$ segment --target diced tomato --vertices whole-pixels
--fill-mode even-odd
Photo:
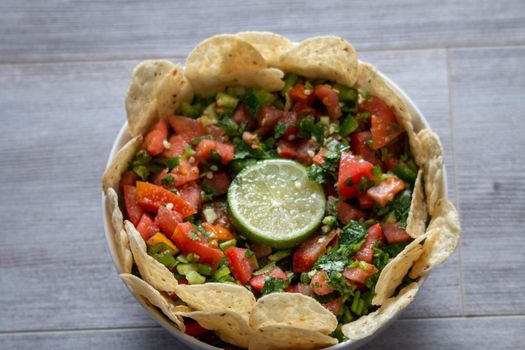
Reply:
[[[277,144],[277,151],[280,157],[289,158],[289,159],[293,159],[297,157],[297,152],[294,146],[291,142],[284,140],[279,140]]]
[[[330,287],[327,273],[323,270],[318,270],[313,277],[310,282],[310,287],[315,294],[320,295],[326,295],[331,293],[335,290],[334,289]]]
[[[313,158],[313,163],[320,166],[324,164],[324,153],[326,153],[327,149],[328,148],[322,147],[318,152]]]
[[[297,84],[288,90],[288,94],[289,96],[293,101],[302,103],[307,105],[311,104],[314,100],[315,98],[315,94],[311,91],[305,91],[305,85],[301,83]]]
[[[339,119],[342,114],[341,108],[339,104],[339,97],[336,91],[334,91],[330,85],[324,84],[315,86],[314,93],[317,98],[324,104],[327,109],[328,113],[332,119]]]
[[[395,166],[399,164],[399,160],[396,157],[392,156],[390,157],[389,157],[385,163],[385,167],[387,171],[391,171]]]
[[[186,184],[182,187],[178,189],[179,195],[181,197],[188,202],[191,206],[197,210],[200,206],[201,202],[201,193],[200,186],[196,183],[198,182],[192,182]]]
[[[261,258],[270,255],[272,252],[272,247],[267,245],[259,244],[253,243],[255,244],[251,244],[250,248],[254,253],[257,258]]]
[[[181,214],[183,218],[184,218],[197,212],[189,203],[179,196],[159,186],[141,181],[137,181],[136,189],[138,204],[147,211],[157,211],[159,207],[171,203],[174,210]]]
[[[373,247],[377,245],[379,239],[380,241],[379,246],[383,245],[384,237],[380,224],[374,224],[368,228],[368,233],[365,239],[364,243],[354,257],[355,260],[363,261],[371,264],[373,260]]]
[[[371,137],[371,133],[367,131],[362,131],[364,132],[359,132],[351,134],[351,148],[353,153],[361,156],[365,160],[374,164],[378,164],[378,160],[376,157],[375,152],[371,147],[370,143]]]
[[[339,297],[327,303],[323,304],[322,304],[325,308],[331,312],[336,316],[338,315],[341,309],[342,303],[342,299],[343,298]]]
[[[195,321],[186,319],[185,322],[185,333],[191,336],[196,337],[200,336],[210,331],[204,328],[201,325]]]
[[[298,283],[295,285],[287,287],[286,292],[296,293],[300,293],[304,295],[311,296],[313,296],[313,292],[309,284]]]
[[[228,164],[234,157],[234,149],[233,145],[225,143],[217,143],[216,148],[217,153],[218,153],[221,158],[222,164]]]
[[[234,155],[234,148],[232,145],[224,143],[218,143],[212,140],[205,139],[201,140],[197,146],[196,153],[196,157],[199,162],[203,162],[207,160],[214,149],[220,157],[223,164],[227,164],[233,159]]]
[[[350,281],[355,283],[364,284],[368,277],[373,275],[379,271],[375,266],[370,263],[363,262],[361,263],[365,265],[363,269],[360,265],[359,267],[345,268],[342,274]]]
[[[138,205],[136,193],[136,187],[128,185],[124,185],[123,187],[125,207],[127,216],[128,219],[136,226],[140,220],[144,210]]]
[[[404,229],[400,228],[398,223],[390,223],[388,224],[382,224],[381,227],[385,237],[388,244],[394,244],[402,242],[413,240]]]
[[[309,165],[312,161],[312,157],[310,157],[309,152],[311,148],[309,140],[299,140],[294,142],[290,142],[285,140],[279,140],[277,144],[277,149],[278,155],[285,158],[294,159],[305,165]]]
[[[255,256],[253,252],[249,252],[253,255],[248,255],[248,249],[233,247],[229,247],[225,252],[226,257],[232,273],[235,278],[242,284],[248,283],[252,276],[253,270],[256,268],[257,264]]]
[[[367,194],[377,203],[382,206],[386,205],[389,202],[394,198],[396,194],[405,188],[405,183],[396,176],[392,176],[382,181],[382,182],[377,185],[372,187],[367,190]]]
[[[124,185],[127,185],[135,187],[135,184],[138,179],[138,175],[135,172],[128,170],[123,173],[123,174],[120,181],[120,187],[122,191],[124,189]]]
[[[166,121],[163,119],[153,126],[153,127],[144,138],[143,147],[151,156],[155,156],[161,153],[164,149],[164,142],[168,135],[168,130]]]
[[[259,292],[262,292],[265,283],[268,276],[275,278],[278,278],[287,281],[288,279],[287,275],[278,267],[276,265],[270,272],[265,274],[252,277],[249,282],[252,287]]]
[[[329,244],[338,234],[337,230],[334,230],[326,235],[314,235],[302,243],[295,251],[293,255],[292,262],[294,272],[309,272],[319,257],[325,253]]]
[[[374,200],[365,192],[358,195],[359,206],[364,209],[368,209],[372,207],[374,203]]]
[[[301,102],[296,102],[292,108],[292,112],[298,115],[317,115],[318,111],[314,108],[305,103]]]
[[[167,158],[171,158],[182,155],[185,148],[189,145],[187,141],[180,135],[174,135],[170,136],[169,141],[170,147],[167,149],[165,149],[162,155]]]
[[[199,179],[199,168],[195,165],[190,164],[188,160],[181,160],[178,166],[171,170],[170,174],[173,180],[173,185],[170,187],[180,187],[188,183],[194,182]]]
[[[274,130],[274,128],[278,121],[284,117],[284,112],[276,107],[269,105],[271,106],[263,106],[260,111],[257,117],[258,122],[259,126],[256,132],[259,136],[265,135],[265,134]]]
[[[360,109],[371,114],[371,124],[372,144],[372,148],[376,150],[386,145],[398,136],[402,131],[402,130],[396,118],[392,109],[383,101],[376,96],[372,96],[371,99],[365,101],[361,104]]]
[[[230,230],[222,226],[218,225],[212,225],[206,222],[205,222],[201,224],[205,230],[211,233],[213,233],[214,237],[210,237],[210,239],[214,239],[220,241],[228,241],[236,238],[231,232]]]
[[[192,224],[188,222],[178,224],[171,238],[180,250],[185,254],[194,253],[199,256],[199,262],[202,263],[211,265],[214,270],[218,267],[224,255],[221,250],[210,246],[208,243],[201,239],[197,233],[195,232]]]
[[[338,217],[342,224],[344,225],[348,224],[351,220],[357,220],[361,219],[365,217],[365,213],[364,213],[353,206],[347,203],[342,200],[339,200],[337,204],[337,209]]]
[[[338,183],[339,193],[343,196],[350,198],[358,195],[358,190],[357,185],[361,180],[362,177],[366,177],[372,180],[372,172],[373,164],[353,155],[351,152],[342,152],[339,168]]]
[[[218,172],[213,174],[211,179],[205,178],[203,179],[201,184],[202,188],[206,191],[211,190],[213,194],[218,196],[227,193],[231,180],[229,176],[226,172]]]
[[[232,118],[238,126],[245,124],[249,130],[254,129],[256,126],[256,120],[246,109],[243,104],[240,104],[236,109],[234,113],[233,114]]]
[[[155,223],[160,229],[164,233],[169,237],[172,235],[178,223],[182,222],[182,217],[177,211],[171,210],[164,206],[160,206],[157,212],[157,215],[155,219]]]
[[[297,114],[293,111],[288,113],[281,119],[281,123],[289,124],[288,125],[288,126],[284,133],[282,138],[289,141],[292,141],[297,137],[298,127],[296,124],[297,120]]]
[[[146,241],[157,232],[159,231],[159,229],[155,224],[152,218],[149,214],[145,213],[143,213],[136,227],[137,230],[141,235],[145,242]]]
[[[185,141],[189,143],[193,139],[204,135],[204,129],[199,121],[197,120],[181,116],[169,116],[168,121],[171,126],[176,133],[176,134],[181,136]]]

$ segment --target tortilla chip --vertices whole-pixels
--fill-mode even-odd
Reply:
[[[417,278],[429,272],[431,269],[445,261],[455,250],[460,240],[460,225],[457,211],[453,205],[447,199],[443,198],[436,203],[436,211],[435,216],[430,223],[428,229],[429,238],[425,242],[423,246],[423,252],[420,258],[416,262],[409,273],[409,277],[413,278]]]
[[[382,99],[386,104],[392,108],[399,123],[407,133],[412,152],[414,155],[417,164],[421,166],[418,155],[420,151],[419,141],[414,131],[413,120],[408,107],[399,94],[379,73],[375,68],[375,67],[367,63],[359,63],[358,78],[356,85],[359,90],[367,92]]]
[[[293,47],[293,43],[283,36],[269,32],[241,32],[234,35],[253,45],[262,55],[270,67],[280,68],[280,57],[287,51]]]
[[[132,223],[126,220],[125,222],[125,226],[129,239],[130,247],[136,264],[143,279],[159,291],[174,292],[178,284],[172,272],[162,264],[152,257],[148,255],[146,245],[140,234],[136,229]]]
[[[342,325],[342,333],[351,340],[353,341],[365,338],[374,333],[384,326],[397,315],[396,314],[408,306],[413,300],[418,290],[419,286],[417,282],[414,282],[401,290],[398,296],[386,300],[381,307],[377,310],[352,322]]]
[[[153,305],[162,310],[163,314],[167,316],[170,320],[174,322],[178,329],[184,332],[185,328],[183,319],[177,314],[177,308],[171,300],[165,297],[159,292],[143,280],[131,274],[121,274],[120,277],[125,282],[128,287],[135,295],[143,297]]]
[[[303,350],[318,349],[324,348],[338,343],[337,339],[333,338],[321,333],[310,330],[297,328],[283,325],[267,325],[256,330],[251,339],[248,349],[251,350],[281,350],[299,349]]]
[[[158,111],[157,92],[164,79],[172,70],[175,66],[170,61],[164,60],[146,60],[137,65],[133,72],[131,83],[129,87],[125,103],[127,114],[128,124],[131,135],[135,136],[144,134],[159,118]]]
[[[117,189],[122,173],[128,168],[128,164],[141,147],[143,140],[143,136],[137,136],[129,141],[116,153],[111,162],[105,170],[102,179],[102,183],[103,191],[106,192],[108,188],[112,188]]]
[[[177,296],[192,308],[198,311],[232,311],[242,316],[247,320],[252,309],[255,303],[255,298],[253,294],[244,287],[238,285],[222,283],[204,283],[206,284],[188,285],[178,285],[175,289]]]
[[[195,312],[178,313],[180,315],[191,318],[198,322],[203,328],[214,331],[217,336],[222,340],[226,342],[240,347],[247,348],[250,340],[252,331],[251,330],[246,319],[233,311],[193,311]]]
[[[438,136],[433,131],[426,129],[422,129],[417,135],[420,145],[422,166],[424,173],[425,181],[425,191],[427,203],[427,208],[429,213],[433,218],[435,215],[436,203],[445,196],[444,172],[443,149]]]
[[[184,73],[180,64],[177,64],[164,78],[160,84],[157,92],[158,112],[160,119],[170,115],[174,115],[179,108],[182,102],[191,102],[193,98],[193,89],[188,80],[184,77]]]
[[[334,36],[319,36],[304,40],[295,47],[284,53],[281,57],[278,67],[288,72],[296,73],[304,76],[308,78],[321,78],[335,81],[348,86],[353,86],[357,80],[358,70],[358,65],[357,54],[352,45],[347,42],[342,38]]]
[[[415,262],[421,256],[423,249],[421,242],[427,237],[427,233],[417,238],[405,247],[403,251],[390,261],[381,272],[375,287],[375,295],[371,303],[375,305],[380,305],[393,295],[396,289],[401,283],[403,279]]]
[[[336,328],[338,323],[336,317],[316,300],[308,296],[297,293],[271,293],[259,299],[251,311],[250,322],[250,327],[255,329],[269,325],[284,325],[319,332],[325,334],[331,334]]]
[[[117,193],[111,187],[106,192],[107,201],[109,202],[109,210],[111,214],[112,222],[112,226],[114,230],[114,233],[112,241],[117,255],[117,264],[119,273],[130,273],[132,268],[133,261],[130,249],[129,248],[129,241],[123,225],[123,216],[119,206]]]
[[[267,63],[261,54],[248,42],[233,35],[217,35],[203,41],[194,48],[188,57],[186,63],[186,76],[189,80],[196,93],[205,97],[212,96],[216,93],[223,90],[228,86],[254,87],[270,91],[280,90],[285,84],[282,80],[283,72],[277,69],[269,68]]]
[[[413,238],[420,236],[425,233],[425,230],[427,218],[427,213],[423,187],[422,180],[422,176],[423,172],[420,168],[414,185],[414,189],[412,197],[409,214],[407,219],[406,232]]]

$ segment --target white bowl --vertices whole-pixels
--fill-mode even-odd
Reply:
[[[178,341],[194,349],[200,350],[219,349],[219,348],[209,345],[183,333],[175,328],[159,313],[153,313],[140,297],[134,296],[137,300],[159,324],[172,334]],[[415,104],[405,93],[401,88],[385,75],[380,73],[383,78],[398,92],[406,104],[413,118],[414,130],[418,131],[424,128],[430,128],[427,121],[422,113]],[[111,224],[111,214],[109,211],[109,203],[102,192],[102,201],[104,221],[104,226],[107,242],[116,267],[118,270],[117,255],[113,243],[114,231]],[[344,350],[357,349],[377,336],[387,328],[394,320],[398,318],[402,311],[399,311],[390,321],[374,333],[367,337],[356,341],[348,341],[326,348],[332,350]],[[118,134],[110,152],[107,164],[109,165],[118,150],[124,146],[131,138],[128,128],[127,122],[125,122]],[[446,175],[444,177],[445,193],[447,192],[447,186]],[[421,277],[419,282],[421,288],[425,278]]]

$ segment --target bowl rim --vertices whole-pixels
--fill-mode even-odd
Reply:
[[[159,313],[153,313],[141,298],[137,296],[128,288],[131,294],[146,310],[150,316],[179,341],[192,348],[197,349],[215,350],[220,348],[210,345],[184,333],[176,329],[164,316]],[[383,73],[379,71],[379,74],[400,96],[406,104],[410,114],[413,118],[413,123],[415,131],[423,129],[431,129],[429,124],[424,115],[410,97],[396,83]],[[118,273],[123,273],[119,269],[118,259],[112,238],[114,230],[111,221],[111,214],[109,210],[109,203],[103,191],[101,194],[103,212],[104,230],[107,244],[115,267]],[[388,328],[401,315],[404,310],[399,310],[390,320],[375,332],[364,338],[353,341],[349,340],[329,347],[324,349],[329,350],[356,349],[375,338]],[[106,165],[107,168],[116,154],[131,138],[126,120],[120,129],[110,151]],[[443,168],[444,190],[447,194],[448,186],[445,168]],[[420,290],[423,285],[428,275],[420,277],[418,282]]]

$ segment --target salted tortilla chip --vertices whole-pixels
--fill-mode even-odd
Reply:
[[[355,321],[342,325],[342,331],[344,335],[353,341],[365,338],[374,333],[384,326],[402,310],[408,306],[413,300],[418,290],[419,286],[417,282],[414,282],[402,289],[396,297],[386,300],[379,309],[365,316],[361,317]]]
[[[229,86],[253,87],[271,91],[279,90],[285,85],[282,80],[283,72],[277,69],[269,68],[267,63],[259,51],[247,41],[233,35],[217,35],[205,40],[196,46],[187,58],[185,70],[186,76],[197,94],[206,97],[211,96]]]
[[[169,299],[165,297],[158,291],[143,280],[131,274],[121,274],[120,277],[134,294],[142,297],[149,301],[152,304],[162,310],[163,314],[167,316],[172,321],[173,321],[180,331],[184,331],[185,328],[183,319],[177,313],[179,312],[177,306]]]
[[[417,135],[419,141],[421,153],[420,162],[421,160],[425,179],[424,184],[428,212],[433,217],[435,216],[436,204],[441,198],[445,197],[444,170],[443,149],[438,136],[433,131],[426,129],[422,129]]]
[[[114,233],[112,241],[114,248],[117,254],[118,271],[121,273],[130,273],[132,268],[133,261],[130,249],[129,248],[129,241],[123,225],[123,216],[119,206],[117,193],[112,188],[108,188],[106,192],[106,197],[109,204],[109,210],[111,214],[112,226],[114,230]]]
[[[158,109],[158,113],[161,118],[171,115],[174,115],[179,108],[182,102],[190,103],[193,98],[193,89],[188,80],[184,77],[184,73],[180,64],[177,64],[164,78],[160,84],[157,93]]]
[[[105,170],[102,179],[102,185],[104,193],[109,188],[117,189],[122,173],[128,168],[128,164],[141,147],[143,140],[143,136],[137,136],[128,142],[116,153],[111,162]]]
[[[338,323],[336,317],[316,300],[308,296],[297,293],[273,293],[259,298],[252,310],[250,318],[250,327],[255,329],[269,325],[285,325],[319,332],[325,334],[331,334],[336,328]]]
[[[165,77],[175,68],[174,64],[166,60],[146,60],[137,65],[133,72],[131,83],[129,87],[125,103],[130,133],[135,136],[144,134],[159,118],[158,109],[157,92]]]
[[[281,350],[299,349],[303,350],[318,349],[324,348],[338,343],[337,339],[328,336],[319,332],[282,325],[268,325],[260,328],[255,331],[250,341],[248,349],[251,350]]]
[[[234,35],[253,45],[262,55],[270,67],[280,68],[280,57],[287,51],[293,47],[293,43],[283,36],[269,32],[241,32]]]
[[[409,273],[409,277],[413,278],[417,278],[429,272],[434,267],[445,261],[455,250],[460,240],[460,225],[457,211],[453,205],[447,199],[443,198],[436,203],[435,215],[428,226],[429,237],[425,242],[423,246],[423,252],[420,258],[416,262]]]
[[[156,260],[148,254],[146,245],[140,234],[131,222],[125,220],[125,228],[127,232],[130,246],[134,259],[142,278],[156,289],[159,291],[171,292],[175,292],[178,283],[173,274],[168,268]]]
[[[375,305],[380,305],[393,295],[396,289],[401,283],[404,277],[413,265],[416,260],[421,256],[423,249],[421,242],[427,237],[427,234],[418,237],[404,248],[405,249],[389,262],[381,272],[375,287],[375,295],[371,303]]]
[[[304,40],[296,46],[284,53],[281,57],[278,67],[288,72],[296,73],[304,76],[308,78],[318,78],[332,80],[347,86],[353,86],[357,80],[358,70],[358,65],[357,54],[352,45],[347,42],[342,38],[334,36],[319,36]]]
[[[359,90],[370,93],[370,94],[378,97],[392,108],[397,119],[400,124],[407,133],[412,152],[414,155],[417,164],[421,166],[418,155],[420,151],[419,141],[414,131],[413,120],[408,107],[399,94],[379,73],[374,66],[367,63],[359,63],[358,70],[358,77],[356,85]]]
[[[191,318],[198,322],[203,328],[214,331],[217,336],[222,340],[226,342],[240,347],[247,348],[251,337],[252,332],[245,318],[233,311],[195,311],[191,312],[178,313],[182,316]]]
[[[427,220],[427,212],[424,194],[423,183],[422,177],[423,171],[420,169],[418,172],[416,180],[414,186],[408,218],[407,219],[406,232],[413,238],[420,236],[425,233],[425,229]]]
[[[198,311],[232,311],[248,319],[250,313],[255,303],[255,298],[253,294],[244,287],[237,285],[222,283],[204,283],[206,284],[188,285],[178,285],[175,289],[177,296],[192,308]]]

